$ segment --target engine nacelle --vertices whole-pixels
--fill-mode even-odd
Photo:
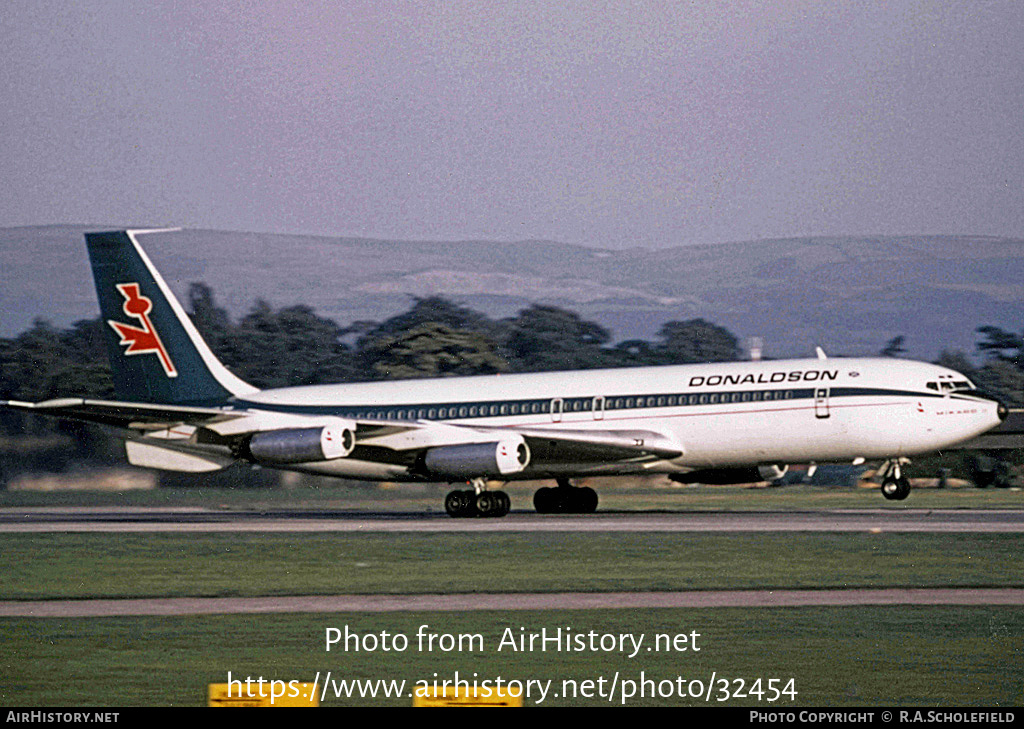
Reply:
[[[755,483],[763,481],[774,481],[782,477],[788,471],[788,465],[782,464],[774,465],[703,469],[681,474],[670,474],[669,478],[674,481],[685,484],[700,483],[714,485],[722,485],[748,483]]]
[[[254,460],[270,464],[288,464],[332,460],[347,456],[352,452],[355,444],[355,435],[351,428],[339,425],[328,425],[320,427],[283,429],[255,433],[248,442],[248,452]]]
[[[522,437],[509,437],[496,442],[478,443],[435,447],[426,451],[423,464],[431,476],[459,479],[470,479],[480,477],[494,477],[522,472],[530,462],[530,450]]]

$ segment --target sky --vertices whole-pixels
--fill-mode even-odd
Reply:
[[[1024,3],[952,0],[875,2],[701,0],[697,2],[448,2],[442,3],[98,1],[4,0],[0,22],[0,227],[65,223],[162,226],[419,240],[544,239],[610,248],[660,247],[810,235],[941,234],[1024,236]]]

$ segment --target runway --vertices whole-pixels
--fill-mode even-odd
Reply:
[[[560,593],[517,593],[299,596],[256,597],[57,600],[0,602],[0,617],[67,618],[127,616],[171,616],[221,614],[315,613],[355,612],[380,613],[411,611],[462,612],[467,611],[568,610],[610,609],[768,607],[898,605],[1001,605],[1024,606],[1024,588],[990,588],[918,589],[894,588],[890,589],[755,590],[654,592]]]
[[[89,532],[103,533],[300,532],[411,532],[444,533],[486,532],[950,532],[1024,533],[1024,509],[963,510],[949,509],[937,510],[896,508],[789,511],[600,512],[588,515],[540,515],[524,510],[499,519],[453,519],[442,513],[409,512],[405,513],[334,510],[222,510],[198,508],[111,507],[107,508],[76,507],[56,508],[0,508],[0,533]]]
[[[219,532],[298,533],[331,532],[392,533],[663,532],[710,532],[1024,533],[1024,509],[942,510],[895,508],[788,511],[600,512],[589,515],[540,515],[523,510],[501,519],[453,519],[441,513],[409,512],[404,513],[314,509],[234,510],[180,507],[161,508],[147,507],[0,508],[0,533],[200,533]],[[925,588],[665,591],[661,592],[605,592],[303,595],[260,597],[209,597],[0,601],[0,617],[91,617],[149,615],[160,616],[217,614],[515,610],[769,607],[879,605],[1024,605],[1024,588]]]

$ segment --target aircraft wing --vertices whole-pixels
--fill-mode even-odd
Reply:
[[[80,398],[61,398],[34,403],[15,401],[0,401],[0,406],[40,415],[44,415],[95,423],[144,433],[162,431],[182,426],[190,426],[206,429],[226,438],[245,435],[268,430],[299,427],[315,427],[323,424],[343,422],[353,428],[356,421],[328,416],[303,415],[246,409],[208,407],[112,401]],[[368,421],[366,425],[374,425],[378,430],[385,425],[377,421]]]
[[[127,429],[148,430],[163,430],[175,425],[220,422],[244,416],[245,412],[237,413],[215,408],[111,401],[77,398],[62,398],[33,403],[14,401],[0,401],[0,406],[35,414],[59,417],[90,422]]]
[[[530,427],[512,428],[494,428],[492,432],[513,432],[522,436],[530,447],[535,459],[542,461],[599,461],[632,459],[640,457],[650,457],[660,459],[671,459],[682,455],[683,450],[680,445],[662,434],[652,431],[641,430],[589,429],[554,429]]]
[[[530,449],[532,466],[542,469],[544,464],[587,463],[615,461],[641,461],[676,458],[684,452],[681,446],[662,434],[653,431],[633,430],[464,425],[433,421],[359,419],[257,410],[154,404],[78,398],[63,398],[34,403],[0,400],[0,405],[29,413],[80,420],[136,432],[135,439],[128,442],[129,459],[133,464],[193,471],[175,466],[189,465],[188,454],[216,461],[218,467],[224,467],[238,451],[232,446],[257,433],[336,426],[353,432],[353,457],[375,460],[375,455],[390,452],[387,461],[414,464],[420,455],[433,448],[492,443],[510,438],[523,440]]]

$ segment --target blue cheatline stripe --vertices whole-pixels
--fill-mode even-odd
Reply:
[[[828,399],[872,396],[926,398],[942,398],[942,393],[863,387],[821,387],[792,389],[696,392],[665,394],[645,394],[562,398],[562,415],[592,412],[595,397],[604,397],[604,413],[628,411],[735,404],[744,405],[814,399],[817,390],[828,389]],[[230,401],[234,407],[303,414],[332,415],[362,419],[405,420],[447,420],[542,414],[550,414],[553,398],[535,399],[394,404],[386,405],[311,405],[267,404],[238,399]]]

